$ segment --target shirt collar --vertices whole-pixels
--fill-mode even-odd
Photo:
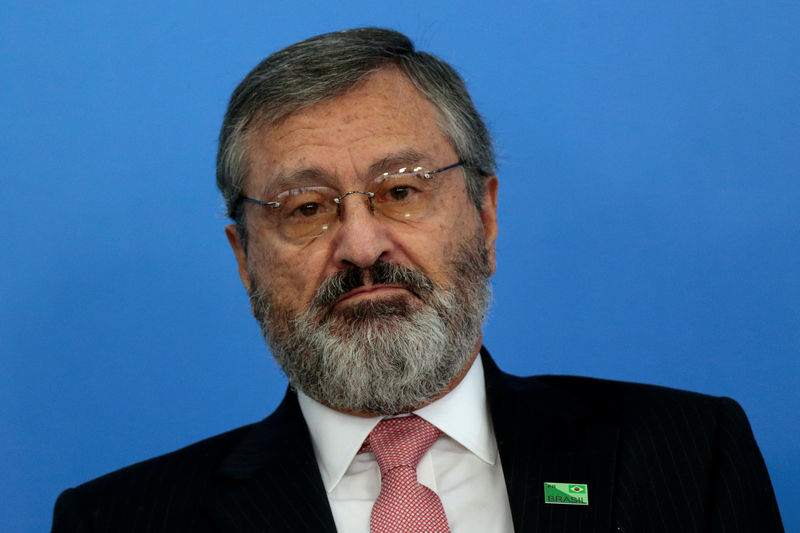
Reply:
[[[483,368],[480,353],[461,382],[448,394],[415,412],[488,464],[494,464],[497,456],[496,443],[492,432],[485,392]],[[326,491],[332,491],[344,475],[368,435],[383,417],[361,417],[345,414],[325,406],[298,391],[299,404],[310,432],[313,447]]]

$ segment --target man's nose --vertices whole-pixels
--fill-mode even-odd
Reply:
[[[372,204],[368,195],[360,191],[353,191],[340,197],[339,206],[339,226],[336,230],[334,258],[338,266],[342,268],[350,264],[362,268],[367,268],[373,265],[378,259],[389,260],[393,246],[385,225],[375,211],[371,209]]]

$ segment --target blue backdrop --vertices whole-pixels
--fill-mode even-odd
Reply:
[[[214,183],[215,140],[230,92],[252,65],[274,50],[313,34],[360,25],[385,25],[408,33],[418,45],[453,63],[463,74],[496,139],[500,160],[500,232],[493,308],[484,340],[503,368],[514,373],[568,373],[647,382],[735,397],[746,409],[770,471],[788,530],[800,529],[799,487],[800,268],[800,5],[792,2],[391,2],[228,2],[179,2],[30,2],[4,3],[0,17],[1,141],[0,372],[0,531],[47,530],[57,492],[108,471],[265,416],[278,403],[286,384],[261,341],[222,230],[225,221]]]

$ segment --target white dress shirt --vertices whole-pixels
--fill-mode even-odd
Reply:
[[[503,473],[486,400],[482,365],[479,354],[472,366],[458,386],[445,396],[414,412],[443,431],[442,435],[420,461],[417,468],[418,481],[436,492],[441,499],[452,533],[504,533],[514,531]],[[366,438],[382,417],[365,418],[344,414],[322,405],[298,391],[300,406],[310,431],[314,451],[331,507],[337,531],[347,533],[369,533],[369,521],[371,510],[380,490],[380,473],[373,453],[356,454]]]

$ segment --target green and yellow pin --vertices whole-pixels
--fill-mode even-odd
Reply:
[[[544,500],[546,504],[579,505],[588,505],[588,484],[568,483],[544,482]]]

